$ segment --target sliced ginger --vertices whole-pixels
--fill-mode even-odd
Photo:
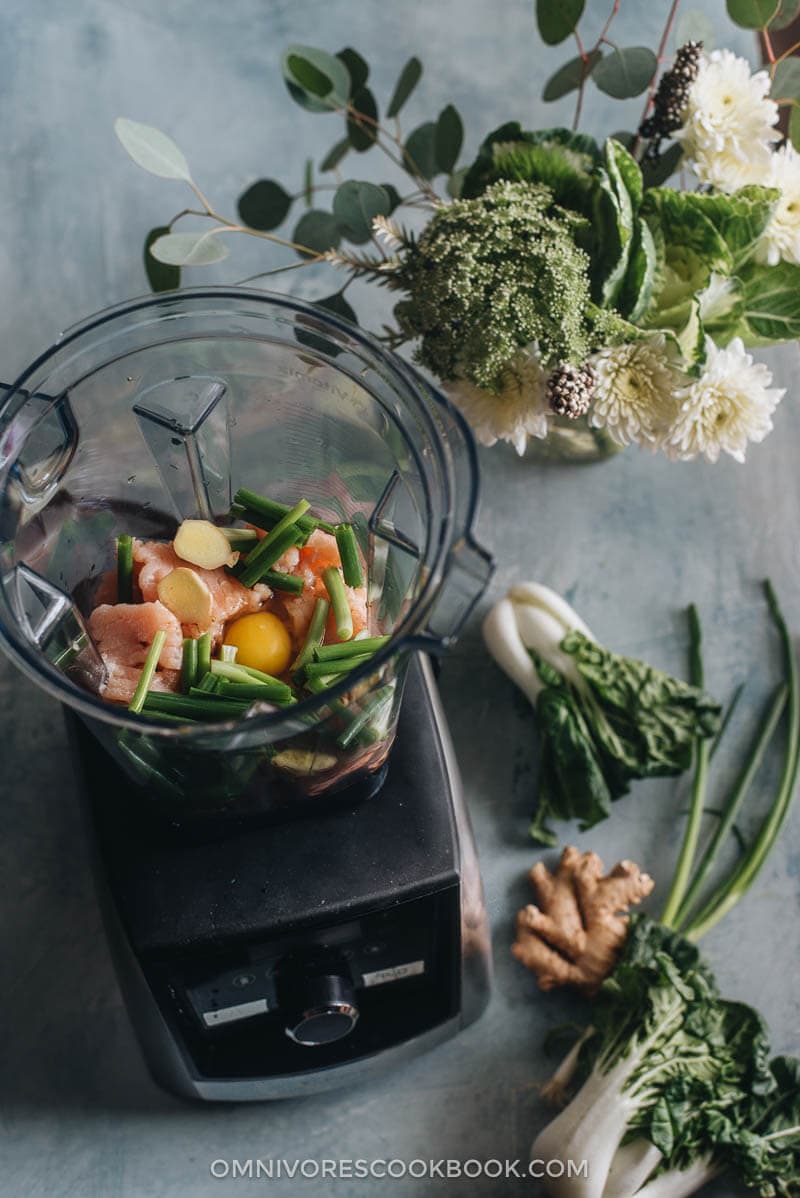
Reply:
[[[196,625],[201,631],[207,630],[211,625],[213,602],[210,590],[201,577],[194,571],[185,567],[178,567],[162,578],[158,584],[157,592],[160,602],[171,611],[182,624]]]
[[[239,554],[232,549],[229,541],[220,528],[208,521],[196,519],[188,519],[183,521],[177,531],[173,541],[174,552],[179,558],[203,569],[212,570],[225,566],[231,567],[236,564]]]
[[[535,973],[542,991],[570,984],[591,997],[613,969],[627,933],[628,909],[650,894],[654,886],[653,879],[632,862],[622,861],[605,877],[602,860],[593,852],[582,853],[574,846],[566,846],[554,874],[540,861],[528,872],[538,905],[529,905],[518,912],[512,955]]]

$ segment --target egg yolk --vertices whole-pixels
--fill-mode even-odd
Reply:
[[[268,612],[258,612],[243,616],[233,622],[225,631],[224,644],[237,647],[236,663],[274,675],[280,675],[288,669],[292,651],[291,638],[285,626],[277,616]]]

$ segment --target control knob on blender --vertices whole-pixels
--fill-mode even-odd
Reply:
[[[292,987],[286,1033],[296,1043],[305,1046],[318,1046],[334,1042],[348,1035],[354,1029],[359,1017],[352,984],[345,978],[339,975],[322,975],[305,978]]]

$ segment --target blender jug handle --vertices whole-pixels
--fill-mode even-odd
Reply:
[[[494,572],[495,563],[491,554],[474,540],[471,534],[466,534],[451,548],[445,575],[434,598],[423,632],[416,637],[418,647],[429,653],[440,653],[445,651],[458,636],[478,601],[484,592]]]

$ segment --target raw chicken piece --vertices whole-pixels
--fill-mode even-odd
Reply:
[[[174,681],[180,668],[182,656],[182,631],[177,619],[159,601],[154,603],[101,605],[92,612],[88,621],[88,629],[98,648],[108,671],[108,680],[103,692],[103,697],[113,701],[128,702],[132,696],[148,651],[156,632],[163,630],[166,634],[166,640],[159,659],[158,669],[153,682],[153,689],[174,689]]]
[[[223,569],[207,570],[187,563],[176,555],[171,543],[133,540],[133,564],[139,563],[138,585],[144,601],[155,601],[158,597],[158,584],[165,576],[178,567],[190,568],[207,584],[212,596],[212,623],[210,629],[213,643],[217,644],[221,639],[225,623],[246,612],[259,610],[272,596],[269,586],[258,584],[252,588],[247,588]],[[183,625],[183,633],[187,636],[197,636],[205,630],[192,625]]]
[[[341,561],[335,538],[319,529],[312,533],[307,542],[299,551],[297,564],[293,568],[279,567],[304,579],[304,590],[298,597],[283,593],[282,597],[295,641],[299,644],[304,638],[318,597],[328,597],[322,577],[323,571],[330,566],[341,566]],[[354,636],[368,628],[366,587],[356,588],[345,587],[353,620]],[[326,642],[337,642],[335,622],[331,612],[326,633]]]
[[[116,661],[107,661],[108,679],[101,696],[108,701],[121,703],[128,705],[133,697],[141,674],[141,668],[122,665]],[[179,688],[180,670],[158,670],[154,675],[149,688],[153,691],[178,693]]]

